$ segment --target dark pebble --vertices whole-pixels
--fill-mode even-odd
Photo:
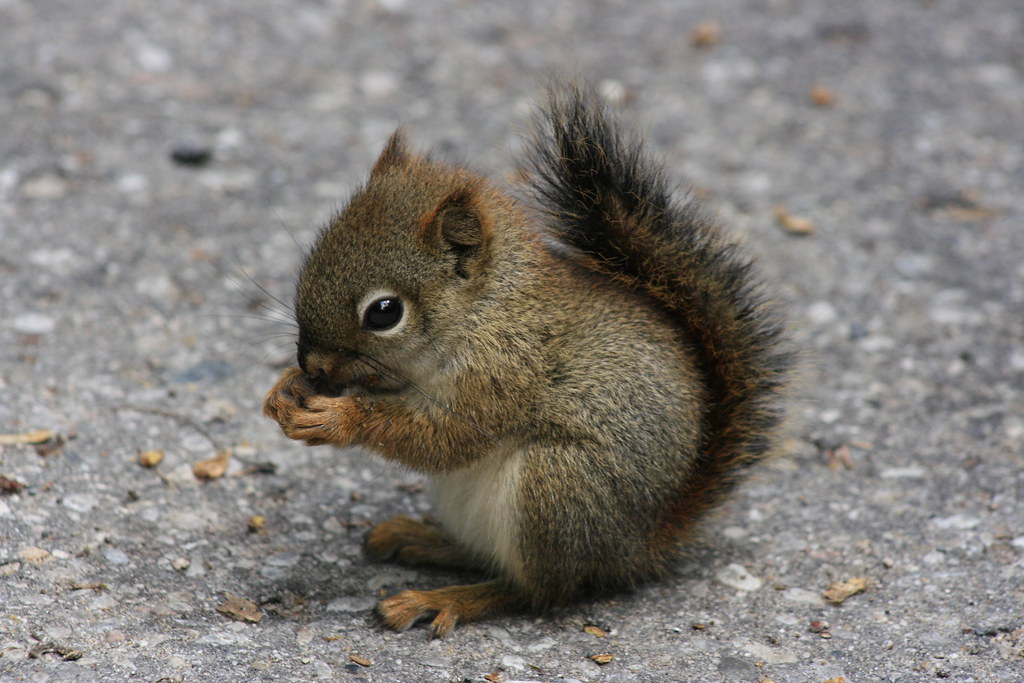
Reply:
[[[174,148],[171,152],[171,158],[175,163],[185,166],[203,166],[210,162],[212,158],[212,151],[209,147],[200,145],[182,144]]]

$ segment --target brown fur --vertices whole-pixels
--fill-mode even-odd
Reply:
[[[433,634],[445,635],[456,623],[515,609],[539,610],[593,592],[624,588],[659,574],[698,521],[732,489],[747,466],[764,458],[777,441],[780,393],[788,376],[789,360],[778,322],[752,286],[748,265],[699,211],[671,202],[659,173],[587,94],[568,87],[568,95],[552,97],[533,158],[535,191],[548,218],[536,223],[507,194],[471,172],[411,154],[400,130],[390,139],[364,187],[320,237],[303,268],[296,295],[300,368],[287,369],[265,400],[265,413],[279,423],[286,435],[312,445],[363,446],[435,477],[443,528],[401,516],[380,524],[367,536],[367,553],[380,560],[485,570],[497,577],[485,583],[423,592],[409,590],[382,602],[378,609],[386,625],[400,630],[431,614]],[[361,307],[377,297],[402,302],[403,314],[393,328],[376,329]]]

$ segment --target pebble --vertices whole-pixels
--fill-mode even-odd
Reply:
[[[13,168],[5,168],[0,171],[0,195],[5,194],[16,187],[20,178],[18,171]]]
[[[405,9],[408,0],[377,0],[377,4],[386,11],[392,13],[398,13]]]
[[[99,505],[99,500],[96,496],[89,494],[69,494],[62,499],[62,504],[66,507],[76,512],[85,513],[90,511]]]
[[[29,252],[28,257],[28,262],[36,266],[53,268],[55,270],[65,270],[75,261],[75,255],[73,251],[67,248],[41,248]]]
[[[751,642],[744,645],[743,649],[757,659],[763,661],[767,664],[783,664],[796,663],[798,660],[796,654],[787,648],[781,647],[775,647],[760,643]]]
[[[300,555],[296,553],[276,553],[268,556],[264,560],[267,565],[281,567],[290,567],[298,564],[301,559]]]
[[[13,322],[13,326],[15,331],[22,334],[37,334],[35,335],[47,334],[53,331],[56,326],[56,320],[52,317],[41,313],[33,312],[28,312],[16,316]]]
[[[365,611],[373,608],[376,603],[376,599],[372,597],[344,597],[333,600],[326,607],[327,612],[336,612],[347,613]]]
[[[207,165],[212,159],[212,150],[209,146],[185,143],[175,146],[172,150],[170,156],[173,161],[179,165],[197,167]]]
[[[106,560],[112,564],[117,565],[126,565],[129,561],[129,557],[125,551],[117,548],[103,550],[103,555]]]
[[[303,626],[298,626],[296,633],[296,641],[299,646],[306,646],[311,642],[315,636],[315,631],[309,627]],[[328,611],[330,611],[330,607],[328,605]]]
[[[377,591],[386,586],[395,586],[412,583],[418,579],[419,575],[415,571],[394,568],[390,568],[378,573],[367,582],[367,586],[370,591]]]
[[[144,42],[136,46],[135,51],[135,58],[140,68],[151,73],[163,73],[168,71],[173,67],[174,61],[169,51],[161,46],[152,43]]]
[[[525,659],[521,656],[517,655],[506,655],[502,657],[501,662],[502,666],[507,669],[525,670],[527,666]]]
[[[146,190],[149,185],[148,178],[142,174],[135,173],[133,174],[126,174],[117,180],[116,187],[119,192],[126,194],[134,194]]]
[[[198,638],[195,642],[202,645],[228,646],[248,645],[252,640],[242,633],[236,632],[212,632]]]
[[[90,602],[88,606],[90,610],[111,610],[116,608],[119,604],[115,598],[109,595],[104,594],[97,597]]]
[[[748,531],[742,527],[734,526],[730,526],[723,529],[722,534],[725,538],[732,540],[739,540],[748,537]]]
[[[392,94],[397,91],[400,83],[398,76],[394,72],[377,70],[367,72],[361,77],[359,82],[360,88],[366,96],[373,98],[378,98],[385,97]]]
[[[546,637],[526,647],[529,652],[541,652],[549,649],[557,645],[556,641],[550,637]]]
[[[815,605],[821,605],[824,601],[820,594],[806,589],[791,587],[783,591],[781,595],[784,600],[795,603]]]
[[[734,563],[728,565],[716,573],[716,579],[720,582],[728,586],[744,591],[753,591],[759,589],[763,583],[761,579],[750,574],[743,566]]]
[[[927,472],[923,467],[909,466],[908,467],[888,468],[881,470],[880,477],[884,479],[917,478],[924,478]]]
[[[159,300],[170,300],[178,294],[178,287],[167,274],[159,273],[144,276],[135,282],[134,288],[137,293]]]
[[[970,530],[981,523],[981,519],[960,514],[955,514],[945,518],[932,520],[932,525],[941,529]]]
[[[626,101],[629,95],[629,91],[623,82],[615,79],[604,79],[598,85],[598,89],[602,97],[611,104],[617,107],[621,107]]]
[[[806,310],[807,317],[813,324],[822,325],[832,322],[838,318],[838,314],[834,306],[827,301],[819,300],[809,305]]]
[[[45,175],[25,182],[22,187],[22,191],[25,196],[35,199],[56,199],[65,195],[67,191],[67,183],[62,179],[56,176],[50,175]]]
[[[228,127],[219,131],[216,135],[214,145],[217,150],[226,150],[238,148],[245,142],[245,137],[240,129],[232,127]]]
[[[924,254],[904,254],[895,258],[894,262],[894,266],[897,272],[902,276],[906,278],[917,278],[927,274],[933,267],[933,258]]]

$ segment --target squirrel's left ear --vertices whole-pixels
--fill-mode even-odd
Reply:
[[[390,168],[406,164],[412,156],[409,151],[405,129],[400,127],[392,133],[371,171],[371,178],[379,175]]]
[[[457,258],[455,272],[458,276],[467,279],[479,272],[484,263],[492,229],[492,218],[481,205],[479,188],[472,186],[466,186],[452,191],[439,202],[435,209],[426,215],[420,225],[420,238],[429,243],[440,243],[441,247],[454,253]]]

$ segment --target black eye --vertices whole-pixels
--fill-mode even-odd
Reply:
[[[372,302],[364,312],[364,328],[373,331],[382,331],[390,329],[401,321],[403,314],[403,305],[401,299],[397,297],[385,297]]]

